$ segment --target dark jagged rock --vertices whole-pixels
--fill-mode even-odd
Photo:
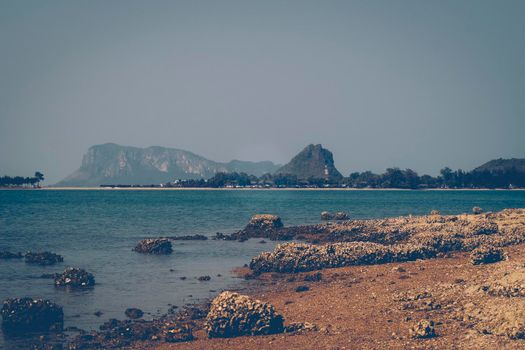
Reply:
[[[23,257],[22,253],[18,252],[19,253],[14,253],[7,251],[0,251],[0,259],[8,260],[11,259],[19,259],[23,258]]]
[[[205,329],[210,338],[224,338],[235,337],[245,335],[262,335],[280,333],[284,331],[283,322],[283,317],[277,313],[272,305],[232,292],[227,291],[222,293],[212,301],[210,310],[206,318]]]
[[[133,250],[140,253],[147,254],[154,254],[158,255],[165,254],[165,255],[173,253],[171,242],[167,239],[161,238],[153,239],[147,239],[141,240]]]
[[[63,312],[62,308],[49,300],[26,298],[17,298],[13,299],[8,299],[3,302],[3,306],[0,312],[3,320],[2,327],[7,334],[22,334],[39,331],[61,331],[63,327]]]
[[[29,264],[46,265],[53,265],[60,262],[63,262],[63,257],[57,254],[49,252],[28,252],[24,255],[25,259],[25,262]]]
[[[93,275],[83,269],[71,267],[67,267],[63,273],[55,277],[55,287],[64,287],[73,289],[80,288],[87,288],[95,286],[95,279]]]
[[[208,237],[204,235],[197,234],[195,235],[175,236],[168,237],[170,238],[168,239],[175,240],[207,240],[208,238]]]
[[[486,264],[498,262],[505,259],[505,255],[502,249],[497,248],[489,246],[481,246],[471,251],[470,257],[472,264],[477,265],[482,264]]]
[[[141,309],[135,308],[129,308],[125,310],[125,314],[128,318],[133,319],[138,319],[142,317],[144,313],[143,312]]]
[[[206,276],[202,276],[198,277],[198,281],[210,281],[211,279],[211,277],[207,275]]]

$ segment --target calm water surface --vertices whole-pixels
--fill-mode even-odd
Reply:
[[[434,208],[445,214],[456,214],[470,211],[474,205],[491,211],[514,207],[525,207],[525,191],[256,191],[209,191],[205,190],[165,191],[70,191],[56,190],[32,191],[0,190],[0,249],[16,252],[48,250],[64,255],[64,263],[49,267],[30,266],[19,260],[0,262],[0,299],[25,296],[51,299],[64,307],[65,326],[75,326],[85,329],[94,329],[109,318],[124,318],[124,310],[129,307],[138,307],[148,313],[147,318],[166,312],[170,304],[179,306],[213,296],[213,290],[219,290],[240,283],[231,273],[232,268],[248,263],[251,257],[264,250],[272,250],[274,243],[261,244],[255,239],[243,243],[208,240],[204,241],[174,241],[174,253],[169,256],[147,256],[130,251],[138,240],[147,237],[199,234],[212,235],[216,232],[230,232],[242,228],[253,213],[271,213],[280,215],[285,225],[318,223],[320,211],[347,211],[352,218],[372,218],[413,214],[426,214]],[[81,292],[68,292],[54,288],[53,281],[38,278],[41,274],[59,272],[68,266],[82,267],[94,274],[97,284],[94,289]],[[209,274],[213,279],[208,282],[197,282],[196,277]],[[0,336],[0,348],[9,346]],[[102,317],[93,316],[95,311],[103,311]]]

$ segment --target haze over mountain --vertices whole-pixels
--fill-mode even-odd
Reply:
[[[488,162],[474,169],[474,171],[486,171],[493,172],[510,171],[514,168],[518,173],[522,173],[525,177],[525,159],[511,158],[513,159],[506,159],[498,158],[500,159],[495,159]]]
[[[56,186],[97,186],[103,184],[141,185],[166,183],[178,179],[188,179],[209,178],[219,172],[244,172],[251,175],[259,176],[265,173],[272,173],[281,166],[268,161],[254,162],[234,160],[227,163],[223,163],[212,161],[188,151],[177,149],[154,146],[146,148],[123,146],[112,143],[108,143],[100,145],[92,146],[83,157],[82,164],[80,168],[72,174],[56,184]]]

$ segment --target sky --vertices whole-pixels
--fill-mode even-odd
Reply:
[[[58,181],[79,167],[83,155],[90,146],[108,142],[141,147],[154,145],[185,149],[216,161],[236,159],[285,163],[309,143],[320,143],[334,153],[336,166],[345,176],[354,171],[371,170],[377,172],[396,166],[434,175],[444,166],[469,170],[493,158],[525,158],[525,1],[444,0],[298,1],[202,1],[142,1],[0,0],[0,174],[30,176],[38,169],[46,175],[48,184]]]

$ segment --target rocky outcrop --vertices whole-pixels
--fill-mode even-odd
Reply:
[[[317,244],[304,244],[294,243],[278,245],[273,252],[264,252],[252,259],[249,267],[256,273],[273,271],[289,273],[352,265],[364,265],[432,258],[456,251],[473,251],[472,256],[473,263],[485,263],[497,261],[504,258],[504,253],[497,248],[525,242],[525,209],[508,209],[500,212],[474,215],[447,216],[435,215],[417,217],[413,216],[374,220],[356,220],[311,226],[303,230],[305,237]],[[286,228],[287,232],[292,232],[292,228]],[[325,243],[337,241],[339,243]]]
[[[355,265],[366,265],[393,262],[408,261],[425,258],[434,257],[437,253],[435,249],[427,246],[410,244],[390,246],[368,242],[347,242],[322,245],[315,245],[296,243],[279,244],[272,253],[264,252],[252,259],[250,263],[250,269],[257,273],[275,271],[273,272],[292,273]]]
[[[471,252],[470,257],[471,263],[475,265],[484,264],[494,263],[505,259],[505,255],[502,249],[497,248],[490,246],[484,246],[486,245],[478,247]]]
[[[222,293],[212,301],[210,310],[206,318],[205,329],[210,338],[226,338],[247,335],[260,335],[273,334],[283,332],[283,317],[275,311],[274,307],[268,303],[264,303],[258,300],[254,300],[244,295],[227,291]]]
[[[71,267],[67,267],[63,273],[56,276],[54,282],[56,287],[63,287],[71,289],[87,288],[95,286],[95,279],[93,275],[83,269]]]
[[[49,252],[27,252],[24,256],[26,263],[30,264],[34,264],[46,266],[47,265],[53,265],[60,262],[63,262],[63,257],[57,254]]]
[[[255,216],[254,214],[245,228],[245,230],[261,231],[265,231],[277,229],[283,227],[283,225],[280,217],[276,215],[266,214],[256,214]]]
[[[173,250],[172,251],[172,246],[171,242],[167,239],[161,238],[157,238],[155,239],[145,239],[140,241],[133,250],[140,253],[147,254],[151,254],[162,255],[171,254]]]
[[[25,298],[17,298],[13,299],[8,299],[4,301],[0,312],[3,321],[2,326],[5,332],[9,334],[24,334],[28,332],[62,330],[63,326],[63,311],[61,307],[48,300]]]
[[[301,180],[305,180],[309,178],[324,179],[330,181],[335,181],[341,179],[342,175],[335,167],[332,153],[328,150],[323,148],[320,144],[315,145],[310,144],[299,153],[287,164],[276,171],[276,174],[294,175]]]

